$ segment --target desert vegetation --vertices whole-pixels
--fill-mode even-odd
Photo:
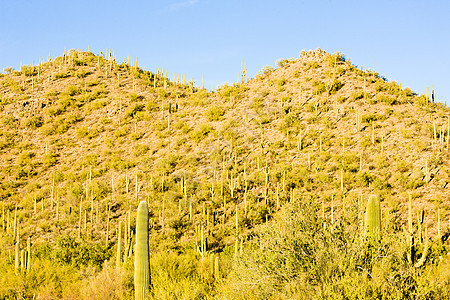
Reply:
[[[301,53],[299,58],[279,60],[276,68],[265,67],[251,80],[242,66],[239,82],[220,86],[215,93],[196,86],[179,74],[169,76],[165,70],[145,71],[129,59],[119,63],[111,51],[99,54],[72,50],[60,56],[40,58],[39,63],[0,73],[0,191],[2,224],[0,228],[0,299],[292,299],[446,299],[450,298],[449,217],[449,159],[450,111],[444,104],[430,101],[430,90],[421,96],[395,82],[389,82],[373,70],[363,70],[353,65],[340,53],[330,54],[318,49]]]

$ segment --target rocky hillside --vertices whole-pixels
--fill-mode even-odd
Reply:
[[[298,59],[279,60],[277,69],[267,67],[249,81],[243,69],[240,83],[221,86],[215,93],[196,86],[179,75],[169,78],[164,71],[147,72],[129,61],[119,64],[110,53],[97,56],[89,52],[72,51],[60,57],[44,59],[35,66],[22,66],[20,71],[10,70],[0,76],[1,129],[0,140],[0,195],[4,220],[0,255],[10,260],[4,269],[13,268],[14,241],[18,240],[22,249],[29,237],[39,259],[46,253],[65,263],[55,252],[60,251],[62,238],[102,245],[101,256],[75,262],[76,267],[97,264],[114,257],[119,220],[129,226],[128,235],[132,239],[135,209],[141,199],[149,202],[151,221],[151,246],[154,253],[173,251],[180,253],[200,248],[200,230],[208,237],[208,250],[213,253],[232,253],[235,246],[251,240],[259,224],[270,223],[285,203],[300,199],[311,198],[322,206],[322,215],[326,220],[336,219],[354,204],[362,211],[369,195],[377,195],[381,201],[383,222],[387,231],[406,231],[408,214],[408,198],[412,199],[414,216],[424,209],[428,236],[438,239],[447,232],[449,215],[449,109],[394,82],[388,82],[374,71],[357,69],[339,53],[332,55],[319,49],[302,53]],[[59,289],[55,294],[67,297]],[[14,223],[16,213],[18,236]]]

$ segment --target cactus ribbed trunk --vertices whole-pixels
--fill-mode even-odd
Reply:
[[[381,208],[380,203],[377,197],[372,195],[373,196],[370,196],[367,204],[366,217],[366,225],[367,235],[374,239],[379,240],[381,235]]]
[[[16,242],[15,247],[15,271],[17,274],[20,265],[19,246],[19,242]]]
[[[27,240],[27,250],[26,252],[27,256],[26,263],[27,261],[26,268],[28,272],[31,270],[31,241],[29,237]]]
[[[118,238],[117,247],[116,264],[116,268],[119,269],[120,269],[121,263],[122,245],[122,221],[120,221],[118,227]]]
[[[149,258],[149,251],[148,228],[148,205],[146,201],[141,201],[138,208],[136,223],[136,235],[135,258],[135,271],[134,275],[135,293],[135,299],[140,300],[147,299],[149,292],[150,281]]]

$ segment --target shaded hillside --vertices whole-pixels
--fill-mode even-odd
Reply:
[[[244,244],[256,234],[255,227],[271,220],[287,202],[309,198],[321,204],[325,220],[336,219],[355,203],[362,211],[370,193],[380,197],[386,231],[404,231],[407,224],[408,196],[412,198],[415,215],[423,208],[429,236],[438,239],[437,210],[440,212],[440,234],[447,232],[449,212],[449,109],[393,82],[387,82],[375,72],[359,70],[339,54],[330,55],[319,49],[302,53],[299,59],[281,60],[277,69],[265,68],[253,79],[223,86],[212,92],[196,87],[179,76],[170,80],[163,71],[148,72],[130,63],[118,64],[110,54],[105,57],[86,52],[71,51],[66,55],[1,75],[0,195],[5,217],[1,256],[10,258],[14,249],[13,216],[16,207],[21,249],[29,236],[40,260],[45,253],[76,266],[97,265],[114,256],[119,221],[129,224],[132,237],[134,212],[140,200],[148,200],[151,219],[151,248],[154,253],[169,251],[185,253],[199,248],[201,225],[208,237],[208,250],[231,256],[236,242]],[[102,248],[93,256],[81,261],[64,260],[55,253],[61,250],[61,237],[79,239]],[[231,262],[226,260],[224,274],[231,268]],[[208,283],[209,289],[214,290],[214,283]]]

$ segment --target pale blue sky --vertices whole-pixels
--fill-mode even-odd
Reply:
[[[376,70],[390,80],[398,81],[420,93],[424,93],[427,86],[435,86],[438,101],[450,100],[450,1],[424,1],[414,0],[344,1],[326,0],[306,1],[280,0],[276,1],[230,0],[208,0],[110,1],[82,0],[74,1],[0,0],[0,69],[11,66],[17,69],[21,61],[27,65],[50,53],[61,55],[65,48],[85,50],[90,46],[90,50],[97,54],[103,49],[113,49],[120,62],[129,55],[132,60],[138,57],[139,65],[147,70],[166,69],[171,79],[174,73],[186,74],[186,80],[194,77],[198,85],[204,73],[207,88],[236,81],[240,71],[241,62],[246,61],[248,75],[252,77],[266,65],[274,66],[277,59],[298,57],[300,51],[319,47],[329,52],[341,52],[356,65],[371,68],[374,62]]]

